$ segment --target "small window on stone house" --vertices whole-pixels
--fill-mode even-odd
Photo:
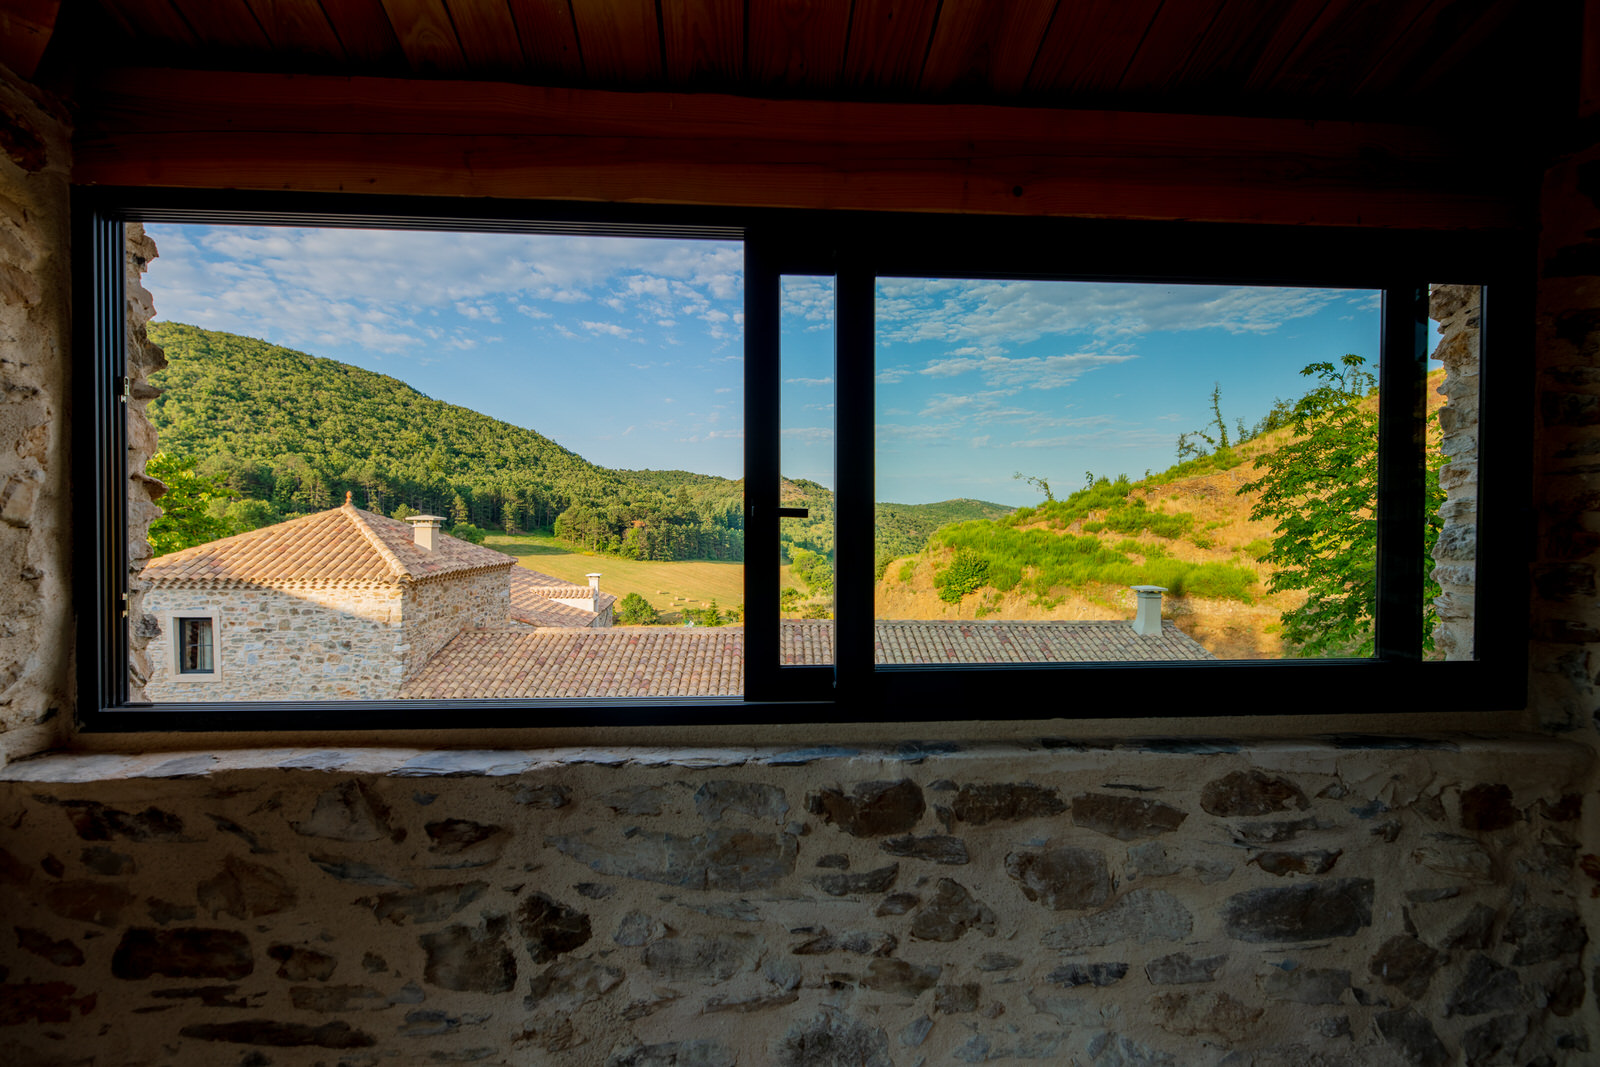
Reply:
[[[215,639],[214,620],[209,617],[185,617],[176,619],[175,636],[177,643],[178,673],[188,675],[210,675],[215,673]]]

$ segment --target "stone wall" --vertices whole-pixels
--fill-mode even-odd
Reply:
[[[70,133],[63,109],[0,67],[0,766],[12,754],[50,746],[71,714],[73,697],[69,471],[67,423],[70,343],[68,187]]]
[[[407,589],[403,607],[404,638],[406,643],[404,678],[410,679],[425,666],[428,660],[463,630],[505,625],[509,617],[510,605],[508,567],[417,583]]]
[[[1447,459],[1440,471],[1440,484],[1447,496],[1439,511],[1443,524],[1433,552],[1436,563],[1433,574],[1442,591],[1434,601],[1439,620],[1434,632],[1435,655],[1446,660],[1472,660],[1474,644],[1477,520],[1477,423],[1479,399],[1479,335],[1481,287],[1464,285],[1434,285],[1431,292],[1430,317],[1438,323],[1439,340],[1434,354],[1444,365],[1445,377],[1438,389],[1445,402],[1439,411],[1439,452]]]
[[[0,1023],[14,1062],[135,1065],[460,1063],[609,1065],[859,1065],[1032,1062],[1096,1065],[1574,1065],[1593,1062],[1586,928],[1577,908],[1600,872],[1580,867],[1577,834],[1593,772],[1588,748],[1559,742],[1398,745],[905,747],[881,751],[701,753],[690,759],[637,750],[447,752],[296,750],[130,757],[60,756],[11,765],[0,777],[0,825],[27,827],[0,850],[0,897],[9,930],[1,945]]]
[[[1540,252],[1542,268],[1538,294],[1535,490],[1538,528],[1535,542],[1531,704],[1545,729],[1581,732],[1592,739],[1600,712],[1600,604],[1597,600],[1596,565],[1600,560],[1600,144],[1561,160],[1546,173],[1542,196],[1546,206]]]
[[[277,590],[248,588],[152,588],[146,592],[144,610],[159,634],[149,642],[150,677],[145,692],[151,701],[180,701],[386,699],[394,696],[401,685],[405,635],[400,627],[402,589],[398,585],[361,588]],[[175,674],[176,655],[171,619],[174,614],[217,617],[216,652],[221,669],[216,677],[201,679]]]
[[[130,701],[169,699],[146,693],[144,688],[155,666],[149,644],[160,635],[160,620],[144,604],[148,584],[139,575],[153,553],[147,537],[149,526],[161,514],[158,502],[167,487],[146,473],[146,464],[159,448],[156,431],[147,413],[148,402],[161,392],[149,382],[149,375],[168,366],[162,348],[149,340],[146,327],[155,312],[152,294],[142,285],[142,277],[159,252],[139,222],[127,224],[125,284],[127,297],[127,354],[128,400],[124,406],[127,441],[128,491],[128,624]]]

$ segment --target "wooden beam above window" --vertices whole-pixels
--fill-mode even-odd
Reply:
[[[1508,229],[1520,224],[1531,182],[1512,168],[1520,153],[1494,150],[1472,136],[1420,127],[1363,123],[981,106],[767,100],[712,94],[622,93],[472,82],[138,69],[109,70],[82,94],[74,180],[82,184],[298,190],[828,209],[1195,220],[1434,229]]]

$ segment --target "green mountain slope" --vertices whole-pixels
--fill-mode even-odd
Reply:
[[[164,453],[196,461],[199,473],[219,481],[236,501],[262,503],[228,511],[244,527],[335,506],[349,491],[359,506],[390,514],[401,508],[439,514],[488,529],[521,530],[547,527],[586,548],[639,559],[743,559],[743,482],[683,471],[615,470],[597,466],[539,433],[428,397],[396,378],[242,336],[175,323],[153,323],[149,335],[165,349],[170,366],[151,378],[162,391],[147,407]],[[936,528],[948,522],[999,517],[1011,509],[980,501],[957,500],[925,505],[879,505],[879,555],[916,551]],[[798,546],[832,557],[832,492],[815,482],[785,482],[784,503],[811,507],[811,519],[785,521],[783,552]]]
[[[629,550],[641,558],[743,558],[740,482],[653,471],[649,479],[594,465],[542,435],[430,397],[394,378],[238,335],[178,324],[152,324],[150,337],[164,347],[170,366],[151,379],[164,392],[148,405],[163,450],[200,460],[200,472],[222,479],[236,497],[268,501],[281,515],[303,513],[333,506],[349,491],[359,505],[390,514],[401,505],[489,528],[512,529],[548,526],[575,508],[583,509],[578,539],[598,549]],[[624,544],[625,531],[639,529],[659,535]]]

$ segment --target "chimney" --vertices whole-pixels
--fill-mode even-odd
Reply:
[[[443,517],[432,515],[411,515],[407,520],[413,527],[415,543],[422,550],[432,552],[439,546]]]
[[[588,579],[591,593],[591,606],[590,610],[598,613],[599,609],[599,580],[602,575],[597,572],[593,572],[586,575]]]
[[[1133,623],[1134,632],[1142,636],[1160,636],[1162,632],[1161,614],[1162,596],[1167,588],[1153,585],[1136,585],[1131,587],[1135,591],[1137,598],[1136,614]]]

